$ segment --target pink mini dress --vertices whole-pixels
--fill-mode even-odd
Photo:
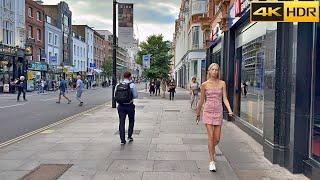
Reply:
[[[220,89],[216,88],[214,89],[206,89],[205,92],[206,97],[206,101],[203,108],[202,117],[202,121],[204,124],[217,125],[222,125],[223,114],[222,97],[222,88]]]

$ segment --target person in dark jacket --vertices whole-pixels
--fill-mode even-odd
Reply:
[[[172,79],[169,84],[169,89],[168,87],[169,90],[168,91],[170,94],[170,100],[174,100],[174,95],[176,87],[175,81]]]
[[[25,78],[24,76],[20,76],[19,80],[16,82],[16,86],[18,91],[17,100],[18,101],[20,100],[20,96],[22,92],[23,93],[23,97],[24,101],[28,101],[26,99],[25,84]]]

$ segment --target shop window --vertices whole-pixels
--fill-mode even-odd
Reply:
[[[274,86],[275,82],[276,46],[276,23],[251,23],[244,27],[237,32],[236,44],[235,73],[235,90],[236,88],[235,96],[240,98],[236,98],[235,102],[240,109],[238,116],[259,130],[263,131],[263,120],[273,118],[274,114],[274,97],[275,91]],[[267,117],[264,118],[265,113]]]
[[[316,54],[316,59],[314,60],[314,64],[313,71],[314,69],[313,78],[313,89],[312,108],[313,106],[312,115],[311,138],[311,157],[320,163],[320,107],[320,56],[320,50],[319,52],[320,44],[320,27],[318,23],[317,24],[315,29],[316,33],[316,48],[315,46]]]

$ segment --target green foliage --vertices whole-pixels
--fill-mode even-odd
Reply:
[[[108,78],[112,76],[113,70],[113,64],[112,59],[106,59],[103,61],[102,68],[102,75],[106,78]]]
[[[164,41],[163,39],[163,35],[153,35],[148,37],[146,42],[142,42],[140,45],[140,50],[137,55],[136,62],[138,64],[142,65],[142,59],[143,55],[151,54],[151,56],[150,69],[145,69],[143,73],[146,77],[153,79],[154,78],[162,78],[167,77],[168,74],[170,70],[170,58],[171,60],[172,56],[170,53],[170,42],[168,41]]]

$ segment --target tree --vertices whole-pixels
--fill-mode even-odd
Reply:
[[[102,74],[104,77],[109,79],[110,76],[111,78],[113,71],[113,63],[110,57],[109,59],[105,59],[103,62],[102,67]]]
[[[143,55],[151,54],[150,69],[145,69],[143,73],[146,77],[153,79],[154,78],[165,78],[168,74],[170,70],[170,58],[171,60],[172,56],[170,53],[170,49],[171,49],[169,41],[164,41],[163,39],[163,35],[153,35],[148,37],[146,42],[142,42],[140,45],[140,49],[141,49],[137,54],[137,56],[136,63],[142,65],[142,59]]]

